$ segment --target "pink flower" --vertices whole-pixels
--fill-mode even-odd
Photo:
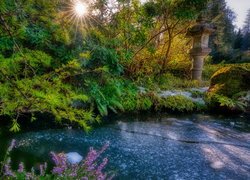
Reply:
[[[84,164],[88,166],[86,167],[90,167],[98,157],[100,155],[95,151],[97,150],[94,150],[91,146],[89,153],[88,152],[87,156],[85,160],[85,163]]]
[[[24,165],[22,161],[20,164],[19,162],[18,171],[20,173],[24,172]]]
[[[11,169],[9,164],[5,164],[4,167],[4,176],[6,176],[15,177],[15,176]]]
[[[66,168],[58,167],[54,167],[52,171],[53,175],[54,174],[62,175],[65,169]]]
[[[41,177],[42,175],[43,177],[45,173],[44,169],[44,165],[40,165],[39,168]]]
[[[107,165],[108,161],[108,159],[106,158],[104,158],[102,163],[97,167],[96,174],[98,175],[102,174],[102,172],[103,168]]]
[[[106,143],[99,152],[98,152],[91,147],[89,153],[88,153],[86,158],[85,161],[84,165],[87,165],[91,170],[93,167],[92,165],[98,157],[108,148],[109,144],[110,143]]]
[[[55,174],[62,175],[64,172],[66,168],[67,170],[66,155],[62,153],[57,154],[53,152],[51,152],[52,158],[52,159],[54,162],[56,166],[54,167],[52,171],[54,175]]]

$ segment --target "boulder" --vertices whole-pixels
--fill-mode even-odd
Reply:
[[[79,153],[75,152],[70,152],[66,154],[67,162],[71,164],[77,164],[81,162],[83,158]]]
[[[250,102],[242,101],[242,98],[247,95],[249,90],[250,90],[250,69],[242,67],[236,66],[231,66],[229,67],[225,67],[220,69],[216,72],[214,74],[211,78],[211,81],[210,86],[206,95],[207,99],[207,101],[212,108],[215,108],[220,107],[232,110],[240,110],[240,111],[244,110],[244,107],[246,108],[248,109],[248,107],[245,107]]]
[[[214,93],[222,95],[231,98],[236,94],[240,92],[246,91],[250,90],[250,70],[242,67],[232,66],[230,67],[225,67],[220,69],[211,77],[211,81],[210,86],[208,92],[210,93]]]

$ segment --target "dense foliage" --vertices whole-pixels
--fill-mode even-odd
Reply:
[[[0,6],[0,62],[1,66],[0,73],[1,90],[0,97],[0,115],[12,120],[11,131],[20,131],[20,117],[30,114],[31,120],[36,120],[36,112],[52,114],[58,122],[69,120],[87,129],[92,122],[100,119],[92,113],[96,106],[101,115],[107,115],[109,110],[115,111],[120,110],[144,109],[151,106],[149,101],[142,102],[136,88],[129,80],[125,80],[122,74],[129,75],[136,77],[146,74],[150,75],[156,73],[154,66],[158,66],[161,70],[166,70],[166,63],[171,55],[171,49],[175,44],[174,38],[178,38],[198,14],[201,9],[205,7],[207,1],[153,1],[143,4],[136,0],[128,1],[118,1],[113,6],[116,10],[110,11],[109,1],[95,1],[89,4],[89,13],[85,19],[86,24],[75,24],[71,22],[68,12],[69,5],[67,1],[44,1],[40,0],[36,1],[25,0],[19,1],[9,0],[11,1],[1,1]],[[146,57],[155,59],[151,65],[143,59]],[[138,99],[134,101],[126,101],[127,97]],[[149,56],[143,57],[141,53],[145,53]],[[144,61],[145,65],[138,65]],[[159,40],[163,42],[156,44]],[[86,30],[85,26],[89,26]]]
[[[206,14],[210,21],[217,26],[217,32],[211,37],[211,44],[213,48],[211,62],[228,61],[226,54],[238,54],[233,50],[240,49],[240,54],[249,47],[244,43],[248,36],[248,19],[242,33],[236,34],[232,23],[234,16],[231,10],[226,6],[225,1],[191,0],[150,0],[144,3],[138,0],[111,1],[99,0],[88,2],[88,13],[82,17],[72,14],[72,5],[75,1],[59,0],[46,1],[42,0],[2,0],[0,6],[0,116],[11,121],[12,125],[10,131],[19,131],[22,117],[29,117],[31,121],[36,120],[36,114],[50,113],[58,123],[67,120],[73,124],[77,123],[88,131],[91,124],[100,120],[98,115],[106,116],[109,112],[147,110],[156,107],[158,101],[166,109],[181,111],[190,111],[197,108],[189,100],[182,97],[167,98],[159,101],[152,94],[159,90],[179,89],[203,86],[209,84],[190,81],[190,71],[191,63],[189,53],[191,46],[191,39],[185,36],[187,29],[194,24],[195,20],[202,11]],[[205,80],[209,80],[215,69],[207,63],[204,75]],[[139,90],[139,85],[151,90],[143,94]],[[238,57],[230,56],[235,63]],[[249,57],[246,53],[241,62]],[[171,101],[180,103],[175,105]]]
[[[111,113],[149,111],[180,113],[191,113],[195,111],[206,111],[210,106],[212,110],[223,108],[240,111],[250,110],[249,64],[250,60],[250,10],[247,16],[244,28],[237,31],[233,24],[236,15],[226,4],[226,0],[149,0],[145,1],[137,0],[20,0],[0,0],[0,121],[5,120],[10,131],[18,132],[28,123],[37,120],[42,121],[44,115],[57,123],[66,124],[67,128],[78,127],[88,131],[93,124],[101,122],[102,117]],[[47,168],[47,164],[41,164],[38,169],[27,170],[21,162],[17,170],[13,170],[9,156],[14,146],[14,142],[8,149],[5,159],[0,163],[0,178],[7,179],[112,179],[112,174],[102,173],[108,161],[105,157],[102,162],[97,159],[107,147],[105,145],[99,152],[91,148],[85,159],[78,164],[70,164],[65,154],[51,153],[54,165],[50,172]],[[211,36],[209,45],[212,49],[211,54],[204,61],[203,81],[194,81],[190,79],[190,74],[192,63],[189,52],[192,46],[192,39],[186,36],[188,29],[195,24],[197,19],[200,15],[207,17],[206,21],[216,27],[216,31]],[[86,2],[86,14],[79,15],[75,11],[74,2]],[[240,65],[233,65],[228,63],[243,63]]]

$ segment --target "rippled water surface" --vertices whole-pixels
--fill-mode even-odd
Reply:
[[[249,120],[245,117],[226,117],[195,114],[193,115],[174,115],[127,115],[114,117],[112,122],[108,123],[103,126],[96,129],[87,134],[79,130],[66,129],[33,131],[19,134],[12,137],[7,137],[3,134],[0,134],[1,138],[0,146],[4,147],[11,138],[17,139],[19,143],[18,147],[12,154],[14,162],[23,161],[30,165],[49,160],[49,151],[64,152],[77,152],[82,155],[85,156],[89,147],[100,148],[107,140],[111,145],[102,157],[109,157],[109,165],[107,168],[117,173],[116,179],[250,179],[250,131]]]

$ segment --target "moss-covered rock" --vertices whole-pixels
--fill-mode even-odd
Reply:
[[[220,69],[216,72],[214,74],[211,78],[211,81],[209,89],[206,96],[207,101],[212,108],[219,107],[225,108],[233,110],[242,110],[246,107],[248,103],[242,102],[240,100],[245,93],[242,92],[246,92],[250,90],[250,69],[242,67],[234,66],[230,66],[232,67],[225,67]]]
[[[226,96],[230,98],[234,96],[236,94],[240,92],[249,90],[250,88],[250,70],[242,67],[237,67],[231,66],[233,67],[225,67],[218,70],[211,78],[211,82],[210,87],[208,91],[210,93],[214,93]]]

